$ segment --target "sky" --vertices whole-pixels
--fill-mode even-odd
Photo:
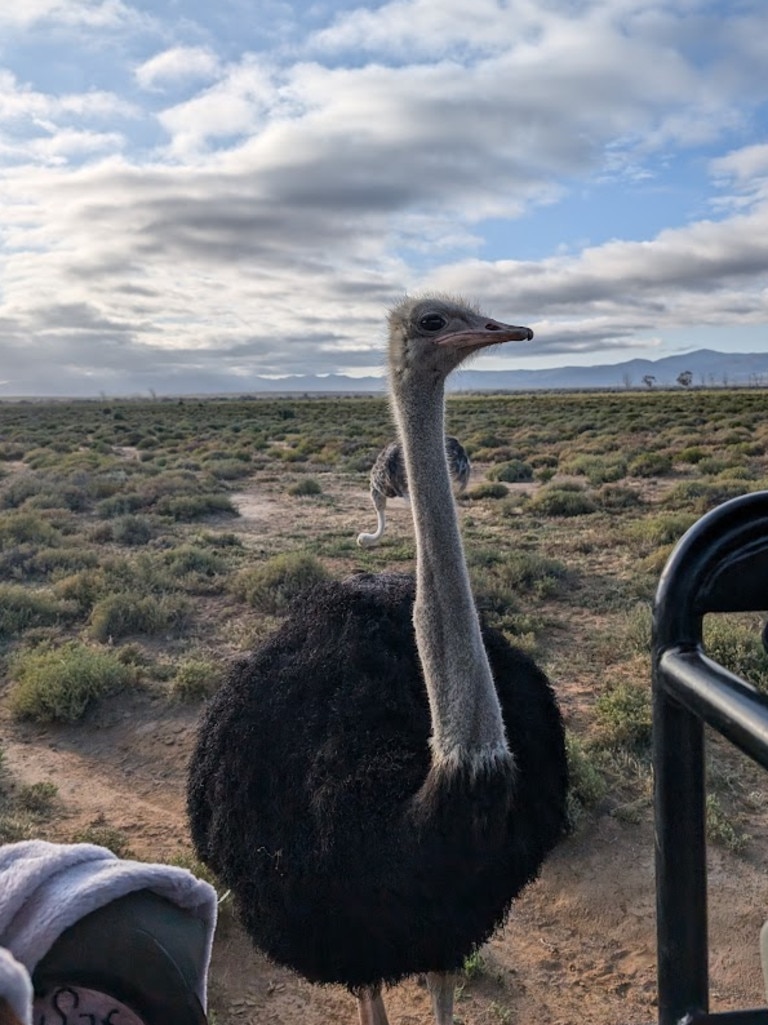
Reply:
[[[496,318],[534,328],[534,341],[512,353],[493,349],[475,369],[532,368],[658,358],[703,347],[736,352],[768,352],[768,6],[761,0],[405,0],[361,4],[353,0],[163,0],[10,0],[0,5],[0,396],[170,394],[250,390],[259,376],[381,374],[387,309],[404,295],[436,290],[466,296]]]

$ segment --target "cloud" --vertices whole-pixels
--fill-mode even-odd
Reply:
[[[536,262],[467,260],[438,268],[424,279],[424,287],[450,291],[465,291],[481,297],[505,319],[530,319],[539,339],[538,351],[566,351],[580,348],[577,337],[590,348],[617,347],[649,331],[706,325],[762,324],[768,317],[768,291],[764,287],[768,266],[768,204],[759,204],[750,212],[719,221],[700,221],[679,229],[669,229],[644,242],[615,241],[585,249],[576,256],[553,257]],[[546,311],[546,327],[544,331],[534,323],[537,311]]]
[[[14,123],[43,118],[49,119],[67,117],[75,118],[102,119],[117,117],[134,117],[137,113],[136,106],[111,92],[103,90],[90,90],[86,92],[54,94],[42,92],[18,81],[14,73],[0,68],[0,122]]]
[[[24,3],[7,3],[0,6],[0,24],[15,29],[27,29],[41,24],[81,29],[87,28],[100,30],[150,24],[152,19],[142,14],[135,8],[118,0],[24,0]]]
[[[46,93],[19,82],[12,72],[0,69],[0,158],[8,165],[16,163],[58,164],[78,162],[92,154],[119,152],[127,142],[124,134],[112,129],[113,122],[135,119],[140,115],[135,105],[107,90],[93,90],[82,93]],[[101,127],[87,127],[88,122]],[[104,131],[105,124],[111,127]]]
[[[320,51],[333,52],[352,50],[431,59],[439,58],[454,49],[504,50],[517,40],[534,39],[552,19],[545,9],[523,1],[503,8],[493,0],[475,0],[470,18],[463,0],[445,0],[438,5],[432,0],[395,0],[375,8],[360,7],[338,15],[332,25],[317,32],[310,43]]]
[[[398,0],[345,13],[292,48],[220,61],[200,26],[174,37],[169,26],[148,45],[126,29],[124,67],[130,99],[109,89],[48,91],[9,71],[0,72],[0,177],[3,293],[0,308],[0,364],[13,392],[34,378],[51,387],[140,390],[164,380],[217,389],[257,375],[380,367],[384,309],[405,290],[432,287],[470,294],[503,318],[533,324],[541,352],[595,352],[628,348],[683,325],[760,323],[768,313],[763,279],[768,265],[767,148],[733,142],[768,89],[760,75],[745,103],[737,53],[723,52],[706,9],[693,3],[674,10],[625,1],[605,5],[482,1],[470,16],[458,0]],[[508,241],[500,258],[481,258],[485,223],[490,219],[524,239],[542,208],[559,214],[577,189],[619,179],[642,189],[689,147],[711,171],[708,214],[637,240],[616,238],[568,255],[512,260]],[[66,17],[127,23],[136,12],[121,3],[32,1],[28,14],[53,23]],[[742,9],[717,24],[750,63],[754,42],[736,26],[759,17]]]
[[[219,60],[210,49],[203,47],[188,47],[178,46],[162,51],[140,65],[135,69],[136,80],[144,90],[161,90],[165,87],[188,83],[197,80],[215,78],[219,72]]]

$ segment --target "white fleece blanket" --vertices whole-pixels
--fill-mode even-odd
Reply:
[[[31,1021],[32,997],[32,987],[29,975],[25,968],[15,960],[7,950],[0,949],[0,995],[8,1004],[20,1022],[24,1025],[30,1025]]]
[[[34,840],[0,846],[0,946],[8,949],[30,974],[62,933],[86,915],[131,892],[148,889],[188,910],[204,922],[207,930],[207,942],[204,960],[198,967],[196,992],[204,1009],[207,1003],[207,976],[217,912],[216,891],[183,868],[120,859],[107,849],[89,844],[62,845]]]

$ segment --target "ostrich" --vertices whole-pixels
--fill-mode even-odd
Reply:
[[[402,448],[400,442],[392,442],[381,451],[375,461],[370,474],[370,493],[377,517],[377,526],[374,533],[359,533],[356,543],[362,547],[371,547],[379,541],[384,532],[386,519],[385,514],[387,500],[391,498],[404,498],[408,500],[408,487]],[[466,487],[470,477],[471,464],[465,449],[455,437],[446,436],[445,441],[446,454],[449,471],[457,492],[461,493]]]
[[[281,628],[234,671],[210,703],[200,725],[188,779],[188,811],[195,850],[233,893],[245,928],[260,951],[315,983],[342,983],[357,997],[360,1025],[388,1025],[380,988],[413,974],[427,975],[436,1025],[451,1024],[455,976],[469,954],[503,922],[515,897],[538,873],[544,859],[565,831],[567,775],[563,723],[547,677],[527,655],[511,647],[498,631],[481,626],[470,588],[444,450],[444,378],[465,359],[487,345],[532,338],[530,329],[502,324],[455,300],[429,297],[402,301],[389,316],[389,379],[394,414],[403,444],[416,537],[416,574],[363,574],[321,585],[298,600]]]

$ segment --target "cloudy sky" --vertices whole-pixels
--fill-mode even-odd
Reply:
[[[385,310],[399,296],[432,288],[468,295],[498,318],[533,326],[537,339],[522,353],[486,356],[477,369],[613,362],[711,347],[725,351],[768,351],[768,5],[762,0],[399,0],[362,5],[356,0],[8,0],[0,5],[0,395],[245,391],[257,375],[380,373]]]

